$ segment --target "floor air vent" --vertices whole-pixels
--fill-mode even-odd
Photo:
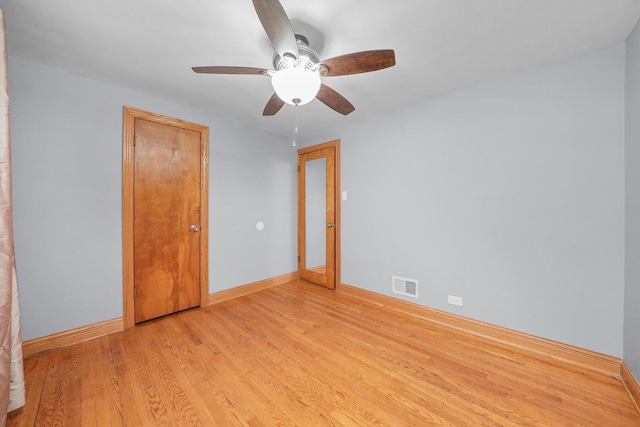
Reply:
[[[392,292],[398,294],[418,298],[418,281],[414,279],[405,278],[397,276],[392,276]]]

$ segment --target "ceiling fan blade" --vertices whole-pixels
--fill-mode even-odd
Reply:
[[[390,67],[395,65],[395,55],[394,50],[389,49],[385,50],[379,50],[365,51],[343,55],[319,62],[328,68],[327,76],[338,76],[362,73],[374,71]]]
[[[291,24],[281,4],[278,0],[253,0],[253,4],[259,19],[273,47],[282,58],[293,57],[293,59],[298,58],[299,54],[294,32]]]
[[[263,112],[263,116],[272,116],[276,114],[284,106],[285,102],[278,97],[276,93],[274,93],[267,103],[265,107]]]
[[[347,115],[355,110],[355,107],[345,98],[337,92],[326,85],[322,84],[320,90],[316,96],[316,98],[332,109],[344,115]]]
[[[253,75],[268,75],[268,70],[260,68],[248,67],[222,66],[202,66],[198,67],[192,67],[192,70],[197,73],[216,74],[230,74]]]

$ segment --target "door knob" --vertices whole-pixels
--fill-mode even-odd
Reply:
[[[328,223],[327,226],[327,228],[331,228],[335,226],[336,225],[332,223]]]
[[[199,231],[199,227],[197,225],[193,224],[192,226],[191,224],[191,228],[190,226],[191,231],[195,232]]]

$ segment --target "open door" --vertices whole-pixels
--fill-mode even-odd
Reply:
[[[308,281],[330,288],[335,289],[340,280],[340,252],[339,151],[339,140],[329,142],[298,150],[298,246],[299,250],[298,269],[301,278]]]

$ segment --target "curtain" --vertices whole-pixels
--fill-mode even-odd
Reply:
[[[25,401],[24,375],[22,357],[22,342],[21,338],[17,283],[15,264],[13,234],[11,179],[11,161],[9,119],[9,105],[7,71],[6,38],[4,16],[4,11],[0,8],[0,425],[5,426],[7,413],[24,405]]]

